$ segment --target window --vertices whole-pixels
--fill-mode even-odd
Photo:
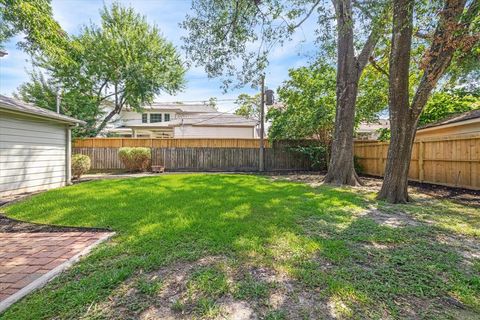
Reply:
[[[154,113],[150,114],[150,123],[152,123],[161,122],[162,120],[162,114],[157,114]]]
[[[147,123],[148,121],[148,115],[146,114],[142,114],[142,123]]]
[[[170,121],[170,114],[164,114],[164,121],[167,121],[165,122]]]

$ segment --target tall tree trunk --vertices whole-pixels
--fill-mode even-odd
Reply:
[[[378,197],[392,203],[405,203],[409,201],[408,192],[408,174],[410,166],[410,162],[412,151],[413,142],[415,137],[417,122],[412,123],[410,116],[408,115],[399,119],[395,123],[391,128],[391,138],[388,153],[388,160],[385,170],[384,181]]]
[[[354,52],[353,37],[353,27],[351,1],[335,1],[337,24],[337,59],[336,112],[334,136],[332,143],[332,148],[328,172],[325,178],[325,182],[340,185],[356,185],[360,183],[354,169],[353,154],[353,136],[355,116],[355,106],[358,89],[359,73]]]
[[[440,15],[438,24],[434,33],[432,43],[424,58],[426,62],[423,75],[411,103],[409,101],[409,71],[413,24],[413,0],[394,0],[392,39],[392,46],[390,55],[389,100],[391,135],[383,184],[377,198],[394,203],[403,203],[408,201],[408,174],[411,156],[418,120],[431,92],[449,65],[456,50],[462,47],[463,38],[468,32],[469,25],[478,14],[480,5],[478,1],[471,1],[466,15],[462,15],[466,0],[446,0]]]
[[[390,55],[389,92],[389,105],[391,128],[391,135],[383,184],[378,197],[394,203],[408,201],[408,174],[413,140],[415,135],[416,125],[412,124],[412,115],[410,111],[409,94],[409,70],[412,38],[413,26],[413,0],[394,0],[393,15],[392,46]]]
[[[338,185],[357,185],[361,183],[354,169],[354,164],[353,139],[355,119],[355,108],[360,76],[370,57],[380,36],[380,19],[372,25],[372,30],[367,39],[358,57],[355,56],[354,47],[353,24],[354,25],[351,0],[332,0],[335,8],[337,23],[337,73],[336,96],[336,113],[334,134],[328,170],[325,180],[326,183],[330,183]]]

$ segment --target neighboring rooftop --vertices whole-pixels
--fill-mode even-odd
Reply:
[[[126,127],[169,127],[182,125],[203,126],[257,126],[257,120],[249,119],[245,117],[233,114],[224,113],[218,112],[211,112],[209,113],[204,113],[200,115],[189,116],[175,119],[167,122],[161,122],[144,124],[126,125]]]
[[[432,123],[419,127],[418,130],[440,126],[469,120],[478,119],[480,120],[480,109],[476,109],[478,110],[474,110],[450,116],[445,119]]]
[[[178,111],[187,113],[191,113],[218,112],[212,105],[206,104],[195,104],[173,103],[169,103],[155,102],[150,105],[143,106],[145,110],[167,110]]]
[[[0,95],[0,109],[4,109],[6,110],[28,114],[40,117],[43,117],[63,122],[81,124],[85,124],[85,122],[65,115],[59,114],[49,110],[35,106],[31,104],[12,98]]]
[[[363,122],[359,124],[357,131],[358,132],[375,132],[380,129],[387,128],[389,128],[389,120],[387,119],[378,119],[377,121],[370,123]]]

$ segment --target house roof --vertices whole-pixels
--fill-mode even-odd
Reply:
[[[155,102],[149,105],[142,107],[147,110],[162,110],[177,111],[187,113],[196,113],[213,112],[217,112],[213,106],[206,104],[193,104],[173,103],[169,103]]]
[[[480,120],[480,109],[479,109],[457,114],[456,114],[439,121],[422,126],[417,129],[421,130],[434,127],[450,124],[461,122],[469,120],[478,119]]]
[[[80,124],[84,126],[85,122],[65,115],[59,114],[49,110],[35,106],[31,104],[12,98],[0,95],[0,109],[21,113],[27,114],[39,117],[51,119],[52,120],[74,124]]]
[[[203,126],[221,126],[244,127],[253,127],[257,125],[257,121],[241,116],[232,114],[216,112],[211,112],[209,113],[204,113],[200,115],[190,116],[174,119],[170,121],[166,122],[148,123],[130,125],[126,125],[126,127],[140,127],[144,128],[167,127],[174,127],[182,125]]]
[[[389,120],[387,119],[378,119],[377,121],[370,123],[363,122],[359,124],[357,131],[358,132],[364,132],[368,133],[371,132],[375,132],[380,129],[387,128],[389,128]]]

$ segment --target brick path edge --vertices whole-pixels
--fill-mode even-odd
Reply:
[[[74,256],[69,259],[32,282],[4,300],[0,302],[0,315],[16,302],[32,292],[46,285],[50,281],[67,269],[80,260],[80,258],[90,253],[92,249],[101,243],[109,239],[116,234],[112,232],[105,235],[90,245]]]

